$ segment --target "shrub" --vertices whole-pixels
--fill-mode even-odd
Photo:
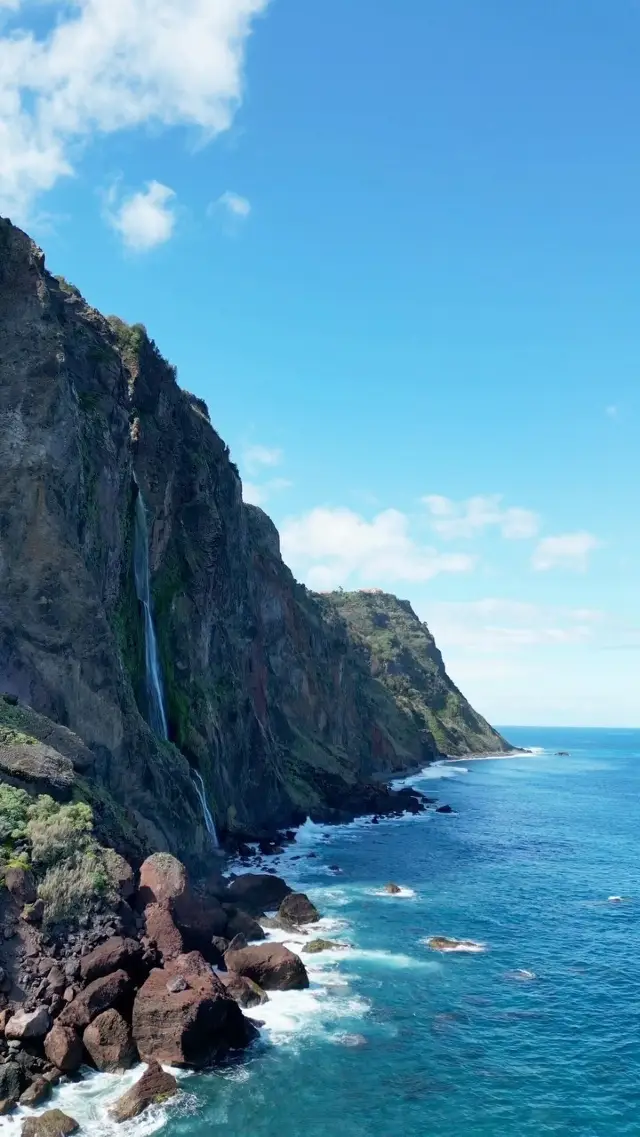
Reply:
[[[15,788],[5,783],[0,783],[0,844],[10,844],[24,837],[26,833],[29,806],[32,800],[24,790]]]
[[[42,795],[29,808],[29,818],[26,831],[32,846],[32,857],[34,864],[42,866],[53,866],[62,861],[87,851],[93,842],[92,837],[93,815],[90,807],[82,802],[64,805],[60,805],[47,795]]]
[[[119,899],[117,883],[113,878],[106,855],[106,851],[94,843],[92,847],[48,868],[38,890],[40,896],[45,902],[45,921],[47,926],[73,925],[84,917],[90,917],[97,907],[103,904],[116,906]]]

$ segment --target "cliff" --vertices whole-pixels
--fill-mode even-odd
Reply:
[[[322,596],[326,608],[335,609],[345,620],[355,640],[361,643],[368,657],[372,676],[381,682],[402,710],[420,729],[430,732],[439,750],[450,756],[509,752],[514,748],[474,710],[447,674],[442,656],[426,624],[421,622],[409,603],[381,591],[335,592]]]
[[[4,717],[28,716],[33,760],[55,729],[74,794],[90,794],[98,824],[112,825],[129,852],[167,849],[189,860],[201,856],[209,846],[191,770],[200,771],[218,828],[229,833],[258,833],[305,816],[339,816],[344,809],[357,812],[367,783],[432,759],[457,730],[454,753],[485,745],[490,729],[468,708],[452,719],[448,711],[431,713],[431,686],[417,700],[400,691],[364,634],[342,602],[314,596],[296,582],[281,560],[277,530],[261,510],[243,505],[240,478],[203,402],[179,388],[175,373],[142,327],[99,315],[68,282],[47,273],[43,255],[22,231],[0,219],[0,628],[0,688],[13,700],[0,705],[0,750]],[[145,633],[134,571],[134,528],[139,491],[147,508],[151,591],[170,742],[152,732],[145,677]],[[414,680],[431,673],[417,653]],[[444,678],[448,700],[460,696]]]

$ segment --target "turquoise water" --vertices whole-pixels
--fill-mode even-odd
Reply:
[[[358,946],[319,977],[320,994],[300,998],[300,1007],[280,1007],[272,1041],[262,1045],[248,1062],[220,1077],[190,1079],[183,1112],[169,1118],[168,1134],[190,1136],[223,1128],[227,1137],[323,1137],[327,1134],[425,1137],[461,1131],[468,1135],[640,1134],[640,992],[638,977],[638,853],[640,834],[640,731],[509,730],[515,743],[571,751],[568,759],[549,753],[529,758],[460,763],[452,776],[420,784],[456,808],[456,817],[438,816],[335,831],[312,847],[320,858],[296,862],[299,877],[327,914],[348,923],[330,933]],[[488,949],[482,954],[435,955],[420,941],[437,933],[483,942]],[[371,894],[390,879],[415,891],[415,898],[388,898]],[[359,1046],[344,1046],[344,1033],[362,1035]],[[523,968],[538,978],[523,981],[508,974]],[[341,876],[325,876],[324,863],[340,865]],[[612,893],[633,898],[619,905],[606,902]]]
[[[566,1135],[592,1137],[640,1135],[640,990],[638,970],[640,799],[640,731],[506,730],[513,742],[546,749],[535,757],[473,762],[430,771],[421,788],[455,807],[456,816],[436,815],[329,830],[307,826],[281,866],[288,878],[308,890],[329,920],[321,934],[350,943],[353,949],[314,960],[310,992],[275,995],[264,1010],[263,1040],[245,1060],[215,1075],[185,1077],[181,1102],[161,1116],[139,1120],[139,1134],[160,1125],[166,1137],[199,1137],[220,1131],[227,1137],[413,1137]],[[471,939],[487,947],[478,954],[436,954],[422,941],[435,934]],[[401,898],[375,895],[391,879],[408,890]],[[612,893],[631,898],[619,905],[607,901]],[[568,758],[556,757],[558,748],[571,751]],[[523,968],[536,978],[516,976]]]

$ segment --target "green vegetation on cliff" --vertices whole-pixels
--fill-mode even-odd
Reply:
[[[466,754],[509,751],[512,747],[471,706],[448,676],[442,657],[426,624],[421,622],[409,603],[380,590],[350,592],[337,591],[320,597],[322,604],[337,609],[369,656],[372,675],[383,683],[401,710],[423,723],[433,736],[440,752],[450,755],[461,756]]]

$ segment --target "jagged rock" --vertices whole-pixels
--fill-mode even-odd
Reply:
[[[83,1056],[83,1050],[81,1038],[75,1028],[61,1024],[58,1019],[45,1039],[44,1046],[45,1053],[49,1061],[58,1069],[65,1073],[72,1073],[78,1070],[82,1064]]]
[[[311,941],[302,947],[302,952],[309,954],[316,954],[327,951],[347,950],[347,945],[319,938]]]
[[[282,944],[269,943],[251,946],[237,951],[229,950],[225,955],[225,963],[228,971],[249,978],[264,990],[281,990],[304,989],[310,985],[306,969],[301,959]]]
[[[231,940],[238,935],[242,935],[246,938],[247,942],[264,940],[265,936],[264,930],[258,922],[246,912],[232,905],[224,904],[223,908],[227,916],[226,937]]]
[[[31,1012],[18,1012],[8,1021],[5,1027],[5,1038],[23,1041],[44,1038],[50,1028],[51,1022],[48,1008],[41,1006]]]
[[[245,1047],[254,1037],[254,1029],[242,1015],[239,1007],[227,994],[225,987],[200,954],[193,952],[172,961],[162,970],[154,969],[138,993],[134,1003],[132,1023],[133,1036],[142,1060],[155,1059],[166,1064],[187,1067],[204,1067],[230,1050]],[[188,985],[186,990],[174,993],[167,989],[168,979],[177,975],[183,977]]]
[[[221,960],[229,946],[229,941],[226,937],[214,936],[211,941],[211,945],[215,952],[219,954]]]
[[[61,994],[65,989],[67,985],[66,977],[63,971],[56,965],[49,973],[47,977],[46,984],[48,989],[55,994]]]
[[[97,1016],[84,1032],[83,1039],[85,1048],[99,1070],[114,1072],[128,1069],[136,1063],[138,1056],[129,1026],[117,1011],[109,1010]]]
[[[7,869],[5,873],[5,885],[13,897],[20,905],[31,904],[37,900],[37,893],[34,876],[29,870],[15,867]]]
[[[270,1000],[265,991],[249,978],[230,972],[220,973],[220,978],[230,996],[244,1009],[249,1009],[264,1004]]]
[[[318,922],[320,918],[320,914],[314,905],[304,893],[290,893],[282,902],[278,911],[278,917],[285,922],[295,925],[299,925]]]
[[[116,1122],[121,1123],[136,1117],[151,1105],[167,1100],[178,1092],[177,1082],[174,1076],[164,1071],[157,1061],[151,1060],[141,1078],[111,1107],[110,1112]]]
[[[0,1065],[0,1099],[12,1101],[17,1101],[22,1091],[24,1084],[24,1074],[22,1069],[18,1063],[12,1060],[10,1060]]]
[[[265,912],[277,910],[287,895],[292,891],[283,879],[270,874],[253,874],[249,873],[236,878],[227,888],[227,901],[236,905],[254,916],[260,916]]]
[[[73,1119],[58,1109],[53,1109],[38,1116],[26,1118],[22,1124],[22,1137],[69,1137],[79,1129],[78,1123]]]
[[[248,947],[248,942],[246,936],[241,933],[237,933],[230,942],[227,950],[234,951],[240,950]]]
[[[87,983],[118,970],[124,970],[134,976],[140,975],[143,951],[139,941],[130,938],[112,937],[81,959],[81,977]]]
[[[20,1097],[19,1102],[20,1105],[34,1107],[39,1105],[50,1097],[52,1089],[50,1082],[44,1078],[38,1077],[30,1084]]]
[[[64,1009],[57,1020],[60,1025],[71,1026],[83,1031],[101,1012],[112,1008],[121,1009],[129,1003],[132,990],[131,979],[125,971],[120,970],[92,982],[69,1004]]]
[[[147,937],[155,944],[165,962],[183,953],[184,949],[183,939],[174,922],[171,912],[166,904],[152,903],[145,909],[145,925]]]

